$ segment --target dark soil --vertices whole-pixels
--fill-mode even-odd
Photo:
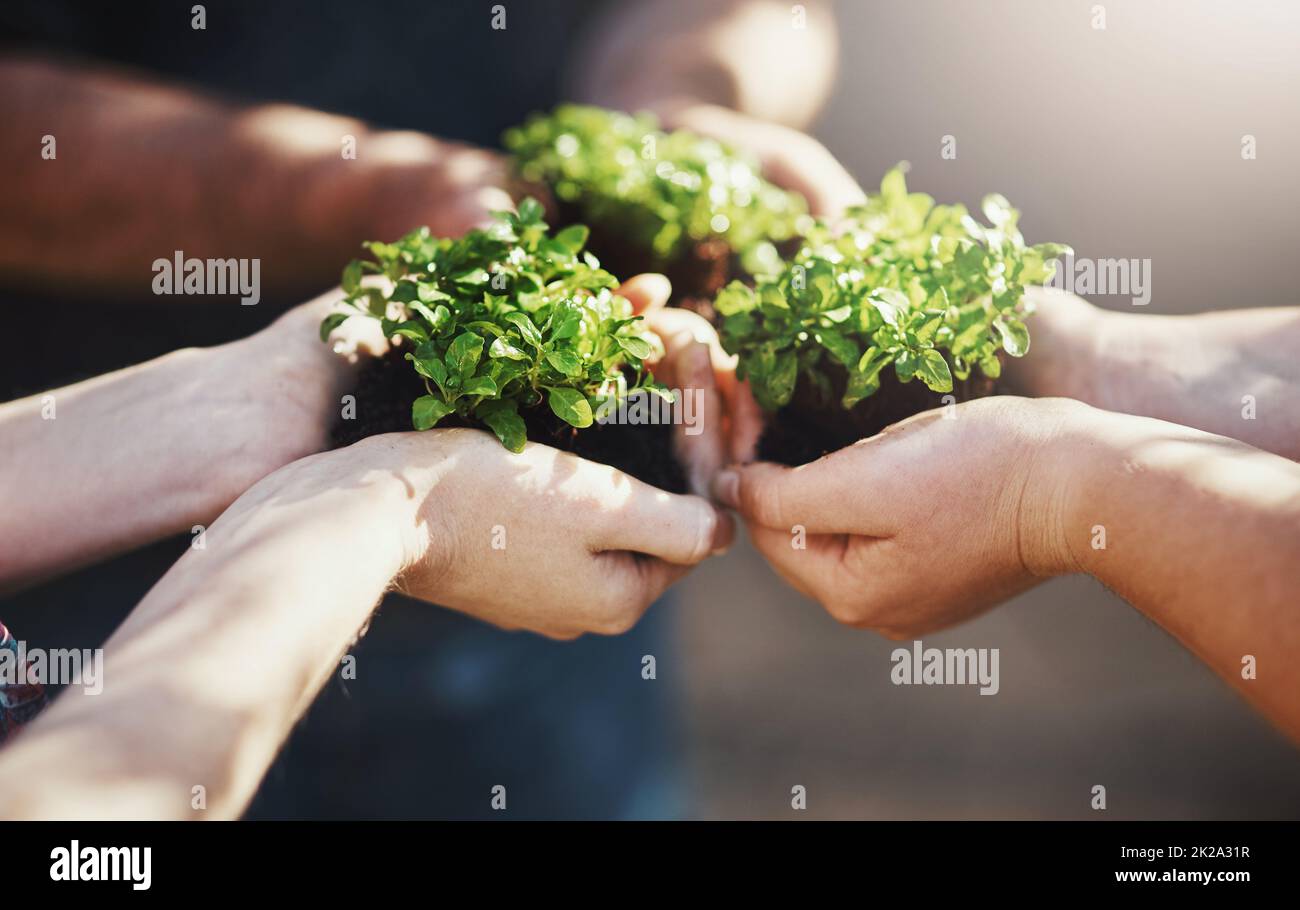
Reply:
[[[617,468],[647,483],[673,493],[685,493],[687,488],[685,473],[673,455],[672,425],[668,424],[629,425],[625,424],[595,424],[579,431],[554,415],[547,406],[522,409],[529,439]],[[335,447],[343,447],[372,435],[411,430],[411,405],[414,400],[425,393],[423,382],[403,356],[402,348],[394,348],[385,357],[368,360],[361,368],[355,385],[356,417],[349,420],[340,419],[331,430],[331,441]],[[481,426],[452,415],[440,422],[438,427]]]
[[[801,376],[790,403],[769,417],[758,445],[758,458],[792,466],[807,463],[862,439],[875,435],[888,426],[917,413],[944,406],[943,394],[933,392],[917,379],[902,384],[891,368],[881,372],[881,388],[846,412],[839,404],[848,375],[840,367],[831,379],[835,394],[829,402],[822,400],[816,389]],[[967,380],[954,382],[953,395],[958,402],[994,394],[996,383],[975,370]]]

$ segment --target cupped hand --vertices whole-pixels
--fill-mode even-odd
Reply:
[[[619,289],[650,329],[663,342],[664,356],[649,363],[658,381],[684,396],[690,396],[691,424],[678,424],[675,436],[675,453],[686,469],[691,492],[706,496],[712,477],[728,462],[750,460],[762,427],[762,413],[745,383],[735,377],[737,358],[723,350],[715,328],[701,316],[689,310],[665,306],[672,293],[667,277],[651,273],[633,277]]]
[[[920,414],[808,465],[789,469],[766,462],[734,467],[721,472],[714,481],[715,498],[739,510],[757,549],[789,584],[822,604],[836,620],[894,637],[907,637],[946,627],[968,618],[1050,576],[1072,570],[1066,516],[1074,513],[1066,480],[1071,452],[1090,445],[1082,427],[1088,407],[1066,400],[999,397],[977,400]]]
[[[396,583],[403,592],[510,629],[528,629],[554,638],[571,638],[586,632],[616,634],[628,630],[666,589],[696,564],[729,546],[733,532],[732,518],[701,497],[666,493],[612,468],[540,444],[529,443],[521,454],[510,453],[490,434],[469,428],[374,436],[344,451],[371,467],[388,466],[408,490],[404,505],[376,514],[374,521],[403,523],[407,529],[405,566]]]
[[[688,129],[748,152],[758,158],[765,176],[775,184],[803,195],[812,214],[831,218],[841,215],[846,208],[865,202],[866,196],[857,182],[827,148],[816,139],[796,129],[762,120],[721,106],[698,103],[672,105],[659,111],[667,127]]]
[[[501,154],[481,148],[443,140],[412,132],[383,132],[368,140],[364,161],[369,229],[377,233],[367,239],[392,239],[417,227],[427,225],[435,236],[458,236],[471,228],[489,226],[493,212],[513,209],[512,192],[514,188],[506,159]]]

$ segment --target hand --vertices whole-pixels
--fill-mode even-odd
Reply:
[[[671,294],[671,285],[663,275],[647,274],[632,278],[619,289],[637,313],[645,317],[647,327],[662,341],[665,353],[661,359],[648,362],[660,383],[685,395],[692,395],[692,426],[680,425],[675,435],[675,454],[687,470],[689,489],[699,495],[706,495],[713,476],[729,461],[749,460],[762,428],[762,414],[747,387],[735,378],[737,358],[724,352],[715,329],[706,319],[691,311],[665,305]]]
[[[571,638],[588,631],[615,635],[629,629],[656,598],[693,565],[729,546],[733,531],[730,517],[701,497],[669,494],[611,468],[533,442],[514,455],[488,433],[469,428],[381,435],[291,466],[327,478],[321,488],[353,487],[369,505],[365,520],[357,521],[356,510],[344,510],[356,523],[356,539],[381,538],[396,527],[403,536],[404,567],[395,581],[401,591],[511,629],[528,629],[554,638]],[[380,495],[366,478],[383,477],[400,495]]]
[[[435,236],[459,236],[469,229],[491,225],[493,212],[514,209],[513,196],[534,195],[547,202],[544,189],[517,185],[502,154],[412,131],[369,131],[357,124],[359,153],[356,159],[305,164],[310,174],[295,223],[331,250],[340,251],[331,261],[356,252],[360,240],[391,240],[426,224]]]
[[[319,323],[336,309],[344,294],[336,288],[290,310],[265,329],[245,339],[206,352],[232,384],[245,389],[253,412],[246,421],[248,455],[261,466],[254,480],[295,459],[324,450],[329,444],[330,430],[342,407],[342,399],[358,367],[367,358],[385,355],[389,346],[377,320],[361,317],[347,319],[331,333],[326,344],[319,341]],[[640,310],[662,307],[671,289],[663,275],[634,276],[619,290]]]
[[[841,215],[847,207],[865,202],[866,197],[861,187],[825,146],[809,135],[785,126],[760,120],[724,107],[697,103],[678,103],[663,106],[657,111],[667,127],[689,129],[749,152],[758,158],[765,176],[779,186],[802,194],[808,202],[811,214],[831,218]]]
[[[503,156],[493,151],[445,141],[414,132],[383,132],[369,139],[364,166],[365,177],[358,188],[363,192],[373,239],[392,239],[420,225],[427,225],[435,236],[458,236],[472,228],[489,226],[494,211],[513,210],[508,166]]]
[[[820,602],[839,622],[876,630],[890,637],[909,637],[958,623],[1054,574],[1072,571],[1074,564],[1065,541],[1065,515],[1073,514],[1067,482],[1070,452],[1089,446],[1077,431],[1091,409],[1072,401],[1048,399],[988,398],[917,415],[814,463],[791,469],[763,462],[725,470],[714,481],[715,498],[741,512],[756,548],[792,586]]]

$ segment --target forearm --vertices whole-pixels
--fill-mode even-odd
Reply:
[[[575,56],[581,67],[575,74],[577,96],[594,103],[630,110],[653,109],[671,123],[681,109],[700,104],[717,105],[791,127],[806,128],[823,104],[834,80],[838,47],[833,9],[824,2],[804,3],[804,15],[799,18],[790,5],[772,0],[668,0],[618,9],[604,25],[596,29],[589,50]]]
[[[288,317],[304,323],[302,340],[265,333],[218,348],[182,350],[134,367],[0,406],[0,502],[0,587],[15,587],[208,523],[254,482],[282,465],[326,446],[329,415],[350,368],[315,338],[310,322],[329,305],[324,300]],[[308,358],[321,358],[321,365],[307,368]]]
[[[1103,331],[1098,335],[1097,405],[1110,409],[1160,418],[1236,439],[1289,458],[1300,458],[1300,340],[1300,307],[1276,308],[1215,312],[1190,316],[1146,316],[1105,311]]]
[[[1099,579],[1184,643],[1290,735],[1300,740],[1300,616],[1295,592],[1300,575],[1300,465],[1232,440],[1160,421],[1091,411],[1082,432],[1069,440],[1073,455],[1063,454],[1062,464],[1074,465],[1069,483],[1074,491],[1066,537],[1075,566]],[[1253,656],[1258,678],[1243,678],[1243,659]]]
[[[1216,312],[1190,316],[1163,316],[1103,310],[1071,294],[1043,289],[1031,293],[1038,311],[1030,323],[1033,339],[1030,354],[1022,360],[1007,362],[1007,377],[1013,385],[1029,395],[1072,397],[1106,410],[1151,417],[1227,436],[1291,459],[1300,459],[1300,357],[1300,307],[1284,307]]]
[[[0,755],[0,818],[126,817],[197,818],[238,816],[246,805],[289,730],[310,703],[402,564],[406,534],[414,523],[378,519],[413,510],[406,487],[391,473],[364,471],[348,465],[321,473],[319,459],[308,459],[285,468],[249,491],[210,527],[205,550],[188,550],[105,645],[104,691],[96,697],[69,690]]]
[[[330,281],[363,240],[409,229],[413,224],[383,223],[394,205],[407,206],[415,192],[396,177],[413,160],[436,160],[443,145],[425,135],[373,133],[360,121],[285,105],[240,106],[194,92],[145,81],[118,71],[12,58],[0,60],[0,114],[6,125],[0,144],[9,167],[0,200],[0,275],[13,282],[93,287],[98,293],[148,294],[153,280],[152,262],[181,250],[187,257],[262,259],[261,280],[266,289],[317,288]],[[343,157],[345,136],[356,138],[357,154]],[[44,136],[52,137],[54,157],[44,157]]]

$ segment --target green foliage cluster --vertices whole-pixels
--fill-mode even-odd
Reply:
[[[796,224],[807,210],[803,197],[781,190],[761,177],[755,163],[723,144],[687,131],[662,132],[653,114],[630,115],[591,106],[564,105],[547,115],[536,115],[504,135],[504,144],[513,154],[517,171],[524,180],[549,186],[559,200],[577,206],[581,219],[590,224],[615,226],[633,244],[652,253],[658,266],[673,259],[688,245],[720,236],[747,263],[775,263],[773,244],[796,236]]]
[[[795,258],[751,287],[734,281],[720,292],[713,306],[723,318],[723,347],[740,357],[739,376],[749,379],[760,406],[773,411],[789,402],[801,374],[828,400],[834,387],[829,374],[837,364],[848,372],[841,403],[847,409],[879,390],[881,371],[891,366],[902,383],[918,379],[934,392],[948,392],[976,368],[994,379],[1000,372],[999,350],[1018,358],[1030,348],[1023,289],[1051,278],[1056,258],[1070,248],[1050,242],[1027,247],[1017,225],[1019,214],[1000,194],[985,197],[981,207],[988,224],[979,223],[962,205],[936,205],[931,196],[908,191],[901,166],[885,174],[879,192],[848,212],[846,222],[832,227],[819,223],[809,230]]]
[[[619,282],[584,251],[588,230],[579,224],[551,234],[539,203],[529,197],[520,204],[518,214],[500,212],[493,226],[453,239],[433,238],[426,227],[412,232],[393,243],[368,242],[373,260],[354,260],[343,270],[344,309],[327,317],[320,327],[322,340],[347,318],[358,315],[380,320],[386,338],[400,337],[412,349],[404,356],[424,381],[427,393],[413,402],[412,421],[416,430],[430,429],[452,413],[487,425],[510,451],[522,451],[527,431],[520,410],[545,404],[559,417],[578,429],[592,425],[595,415],[631,394],[665,394],[642,364],[655,351],[655,340],[643,330],[628,301],[614,292]]]

